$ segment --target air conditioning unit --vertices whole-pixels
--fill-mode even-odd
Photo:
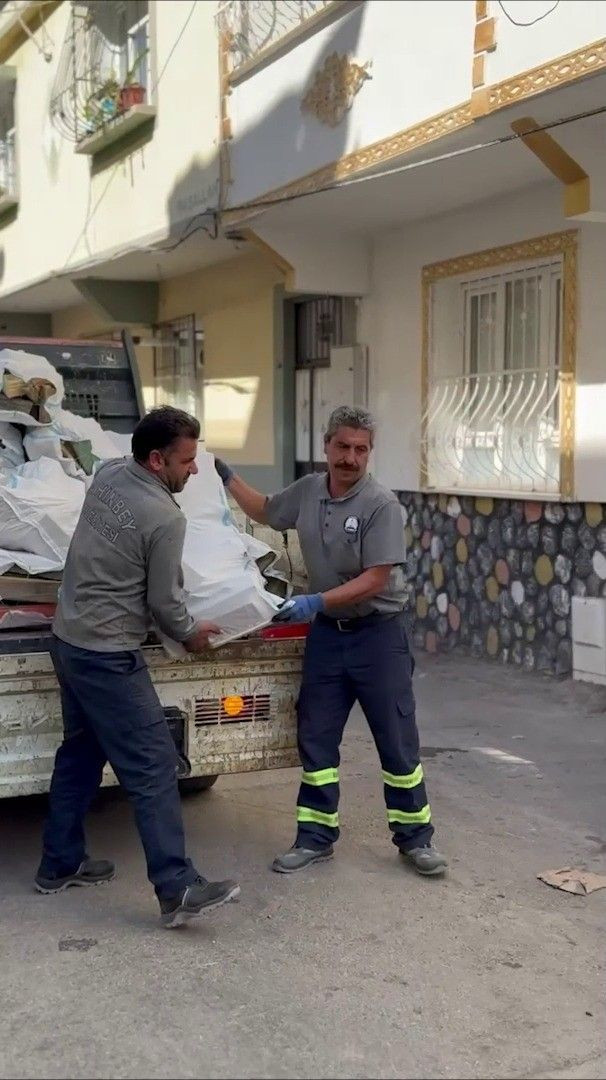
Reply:
[[[573,677],[578,680],[606,684],[606,598],[572,597],[572,636],[573,658]]]

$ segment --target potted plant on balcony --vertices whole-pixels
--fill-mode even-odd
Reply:
[[[86,100],[84,107],[84,114],[89,134],[106,122],[116,116],[119,108],[119,101],[120,87],[115,75],[112,71],[93,91]]]
[[[145,99],[146,89],[135,76],[139,69],[141,62],[149,52],[149,48],[145,48],[140,54],[136,56],[130,69],[129,70],[119,91],[119,108],[120,112],[126,112],[136,105],[144,104]]]

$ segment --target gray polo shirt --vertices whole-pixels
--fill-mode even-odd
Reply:
[[[401,510],[395,495],[366,473],[344,496],[332,498],[328,490],[326,473],[315,473],[302,478],[279,493],[270,497],[266,503],[265,516],[270,527],[282,531],[296,527],[312,593],[325,592],[349,581],[370,567],[390,565],[394,567],[386,591],[375,597],[339,611],[339,617],[350,618],[376,613],[400,612],[404,606],[404,577],[403,566],[406,556],[404,532]]]
[[[181,564],[186,520],[166,485],[130,457],[109,462],[99,468],[87,495],[67,556],[53,628],[56,635],[68,644],[98,652],[132,651],[140,648],[154,622],[173,640],[183,641],[193,633],[195,624],[185,605]]]

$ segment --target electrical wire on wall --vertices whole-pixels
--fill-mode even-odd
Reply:
[[[510,23],[517,27],[531,27],[544,19],[557,9],[561,0],[556,0],[550,8],[542,14],[527,22],[516,21],[507,10],[505,4],[502,0],[498,0],[499,7]]]

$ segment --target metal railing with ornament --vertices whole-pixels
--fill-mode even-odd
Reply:
[[[51,97],[50,111],[53,123],[63,136],[77,143],[82,142],[126,114],[135,107],[149,103],[149,46],[148,27],[149,17],[147,0],[132,0],[125,2],[110,0],[89,0],[72,3],[70,23],[63,46]]]
[[[443,377],[431,380],[426,409],[422,419],[422,485],[435,490],[485,491],[493,493],[519,493],[556,494],[560,491],[560,400],[563,386],[561,373],[553,369],[537,368]]]
[[[228,49],[230,70],[234,71],[303,26],[312,18],[331,8],[335,9],[342,0],[227,0],[219,5],[217,17],[219,31]]]

